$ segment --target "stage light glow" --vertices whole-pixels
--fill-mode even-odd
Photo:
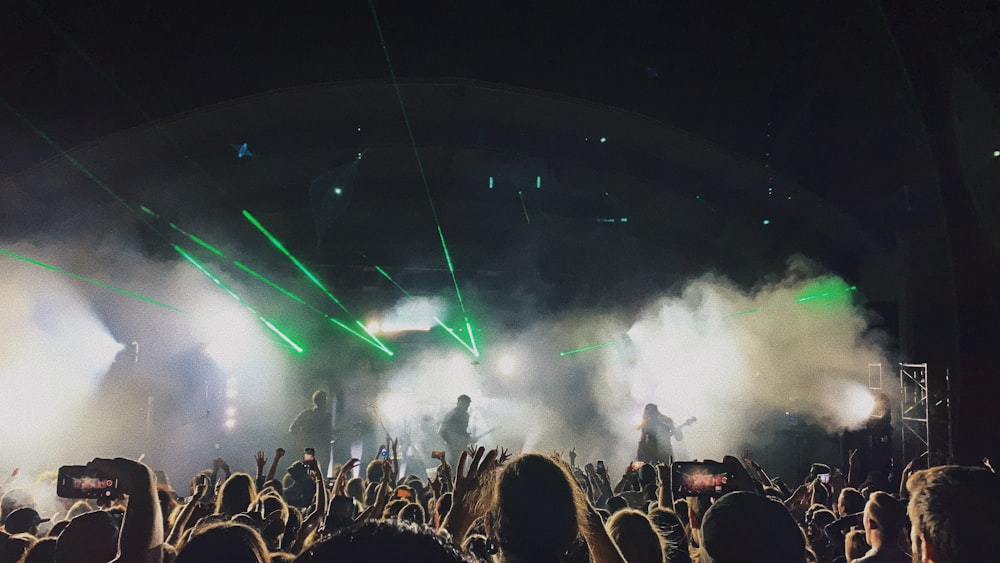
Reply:
[[[333,191],[333,193],[337,196],[341,196],[343,193],[343,189],[340,187],[335,187]]]
[[[994,150],[993,152],[993,156],[996,158],[1000,158],[1000,150]]]
[[[281,331],[270,321],[262,316],[217,277],[210,272],[199,262],[192,256],[175,244],[173,248],[197,269],[221,288],[247,310],[253,314],[263,325],[279,337],[285,344],[298,353],[302,353],[304,351],[302,347],[297,344]]]
[[[511,376],[518,370],[518,362],[516,357],[512,354],[506,353],[499,358],[497,365],[497,367],[500,373],[505,376]]]
[[[379,333],[381,328],[380,322],[373,320],[366,322],[366,331],[370,333]]]
[[[843,395],[843,409],[848,421],[852,427],[857,427],[865,423],[870,417],[875,406],[875,400],[872,391],[860,384],[855,384],[846,389]]]
[[[536,189],[540,189],[541,187],[541,176],[537,176],[536,179]]]
[[[236,408],[234,407],[228,407],[226,411],[226,416],[230,418],[231,418],[235,417],[236,413]]]
[[[230,431],[231,431],[235,428],[236,424],[236,420],[233,418],[228,418],[225,422],[225,428]]]
[[[380,331],[384,334],[414,331],[427,332],[436,325],[434,318],[444,314],[446,307],[444,301],[438,298],[431,298],[410,296],[400,300],[390,309],[383,314],[380,323]]]
[[[493,189],[494,187],[494,178],[491,176],[490,175],[488,185],[489,189]]]
[[[768,219],[764,219],[762,222],[763,225],[768,225],[772,222]]]
[[[606,137],[602,137],[599,139],[600,143],[606,143],[607,139]]]

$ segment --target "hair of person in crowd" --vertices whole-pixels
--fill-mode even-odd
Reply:
[[[852,487],[845,487],[840,493],[837,504],[838,517],[841,517],[862,512],[866,503],[865,497],[856,489]]]
[[[247,563],[269,563],[268,549],[262,538],[253,528],[240,524],[227,522],[213,524],[197,530],[179,549],[174,563],[208,563],[220,561]]]
[[[256,486],[252,476],[242,472],[234,472],[222,485],[217,496],[215,508],[215,513],[232,516],[247,511],[256,499]]]
[[[402,521],[406,521],[421,525],[426,523],[425,513],[423,508],[419,503],[409,502],[399,511],[398,518]]]
[[[438,534],[430,527],[390,520],[371,520],[338,530],[328,538],[311,546],[295,560],[301,563],[333,563],[345,561],[364,561],[368,563],[399,563],[403,561],[415,561],[431,563],[472,563],[478,561],[470,555],[461,551],[444,537]]]
[[[73,518],[58,537],[56,551],[56,561],[63,563],[105,563],[115,558],[118,550],[119,523],[108,511],[92,511]]]
[[[46,537],[39,540],[32,545],[22,557],[19,563],[50,563],[55,562],[57,542],[57,538],[53,537]]]
[[[1000,486],[997,476],[989,470],[981,467],[941,466],[915,472],[905,484],[910,497],[907,511],[911,525],[912,554],[915,561],[932,561],[936,563],[954,563],[982,560],[984,553],[994,557],[1000,554],[1000,521],[997,508],[1000,504]]]
[[[628,508],[615,512],[608,521],[606,527],[611,537],[618,546],[622,554],[629,563],[662,563],[664,556],[664,551],[660,536],[656,533],[651,522],[644,513],[634,509]]]
[[[690,563],[689,544],[685,527],[676,512],[670,508],[658,507],[650,511],[649,518],[657,532],[663,541],[664,553],[664,560],[670,563]]]
[[[496,479],[493,494],[492,511],[486,514],[488,536],[495,542],[502,561],[558,561],[573,544],[582,528],[587,505],[581,490],[576,486],[567,467],[550,457],[538,454],[523,454],[510,461]]]
[[[807,557],[805,536],[787,509],[781,504],[755,493],[744,491],[726,493],[707,509],[701,523],[701,544],[699,554],[699,563],[803,563]]]
[[[312,393],[311,399],[313,406],[321,410],[325,409],[327,405],[328,394],[324,391],[318,390]]]

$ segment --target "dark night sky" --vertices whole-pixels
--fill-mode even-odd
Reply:
[[[647,114],[794,175],[806,186],[844,206],[840,191],[889,194],[905,183],[907,162],[920,152],[912,133],[917,125],[903,75],[880,10],[869,3],[832,7],[819,2],[728,3],[713,6],[644,1],[624,3],[516,2],[377,2],[378,11],[399,77],[462,77],[522,86],[601,102]],[[368,4],[362,0],[286,5],[281,3],[45,2],[14,0],[5,4],[2,16],[2,96],[63,146],[71,147],[121,129],[209,104],[268,90],[325,81],[386,78],[388,74]],[[996,8],[948,9],[931,5],[912,19],[932,22],[952,56],[967,59],[996,35],[988,22]],[[50,155],[52,150],[4,111],[0,115],[0,173],[7,175]],[[996,61],[982,54],[972,65],[988,76]],[[870,159],[877,146],[893,148]]]

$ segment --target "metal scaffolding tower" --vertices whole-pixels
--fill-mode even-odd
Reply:
[[[930,416],[927,370],[927,364],[914,364],[900,363],[901,407],[901,449],[903,462],[915,459],[922,460],[926,463],[930,463]]]

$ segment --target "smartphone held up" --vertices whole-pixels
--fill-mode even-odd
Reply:
[[[56,495],[62,498],[81,498],[85,499],[114,498],[119,497],[118,483],[117,479],[81,465],[82,466],[61,466],[58,471]]]

